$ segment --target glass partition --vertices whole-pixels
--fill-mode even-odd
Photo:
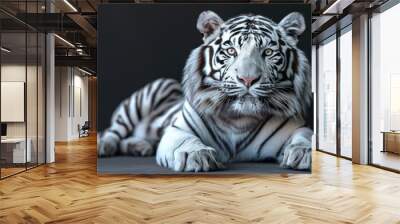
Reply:
[[[30,162],[31,156],[31,151],[27,150],[26,132],[27,134],[26,117],[26,92],[27,88],[26,81],[27,68],[26,63],[27,58],[26,43],[26,32],[15,32],[13,33],[1,33],[1,39],[2,53],[1,60],[1,108],[1,123],[2,127],[1,148],[1,174],[3,178],[25,170],[26,168],[26,162]]]
[[[38,101],[38,90],[37,86],[38,82],[38,68],[37,64],[38,60],[38,50],[37,48],[38,36],[36,32],[28,32],[27,35],[27,76],[26,86],[27,92],[26,104],[27,122],[27,151],[31,151],[29,152],[30,159],[27,164],[27,168],[33,167],[37,165],[38,155],[37,151],[38,147],[37,135],[38,129],[38,115],[37,111]]]
[[[45,163],[45,73],[45,62],[46,58],[45,47],[46,41],[45,34],[18,19],[14,18],[11,14],[6,14],[0,11],[0,45],[1,49],[0,64],[1,98],[0,96],[1,125],[0,164],[0,177],[1,179],[37,166],[37,165]],[[25,12],[34,13],[43,13],[43,9],[44,1],[25,1],[11,2],[6,3],[1,1],[0,7],[14,8],[21,17]]]

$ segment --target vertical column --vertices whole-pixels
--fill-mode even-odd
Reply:
[[[353,75],[352,82],[352,93],[353,97],[352,104],[353,109],[352,114],[352,148],[353,146],[352,154],[353,162],[359,164],[368,164],[368,88],[368,19],[368,15],[362,15],[353,19],[352,30],[353,30],[352,41],[353,49],[352,58],[352,71]]]
[[[55,162],[55,146],[54,142],[55,132],[55,45],[54,34],[48,33],[46,36],[46,163],[50,163]],[[54,7],[51,1],[46,1],[47,12],[54,12]]]
[[[341,90],[340,86],[341,82],[341,63],[340,59],[341,55],[340,48],[340,42],[341,30],[337,29],[336,34],[336,155],[340,157],[341,155]]]
[[[317,96],[316,97],[317,91],[317,85],[316,87],[317,81],[316,83],[317,75],[317,47],[316,45],[312,45],[311,69],[312,69],[312,83],[313,103],[313,115],[314,113],[313,120],[313,128],[314,134],[312,137],[312,149],[316,149],[317,148],[316,143],[316,137],[317,129],[316,131],[317,126],[316,117],[318,116],[316,111],[317,105],[317,100],[316,102]]]

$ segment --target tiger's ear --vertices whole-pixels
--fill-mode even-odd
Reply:
[[[289,37],[294,41],[294,44],[297,44],[298,38],[305,30],[306,28],[305,21],[303,15],[297,12],[292,12],[282,19],[280,23],[279,24],[284,30]]]
[[[211,11],[203,11],[199,16],[197,22],[197,28],[203,35],[203,40],[205,40],[210,36],[215,33],[215,31],[219,29],[223,22],[223,21],[215,12]]]

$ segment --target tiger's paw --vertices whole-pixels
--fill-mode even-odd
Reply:
[[[143,139],[138,138],[134,137],[130,137],[121,141],[120,146],[121,151],[123,154],[135,156],[152,156],[155,152],[154,148],[151,143]]]
[[[312,152],[310,147],[300,144],[292,144],[287,147],[284,152],[282,161],[280,162],[281,167],[294,169],[299,170],[307,170],[311,169],[311,156]]]
[[[190,152],[176,152],[173,169],[176,171],[187,172],[205,172],[215,170],[219,168],[223,168],[223,164],[216,160],[216,155],[215,150],[210,148],[211,149],[203,149]]]
[[[98,148],[98,157],[105,157],[112,156],[116,154],[118,150],[118,146],[119,138],[115,135],[113,133],[107,132],[101,137]]]

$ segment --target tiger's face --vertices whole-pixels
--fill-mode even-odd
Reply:
[[[305,29],[304,17],[298,13],[291,13],[278,24],[267,18],[256,15],[241,15],[224,22],[214,13],[209,10],[201,14],[198,21],[197,27],[204,36],[204,44],[193,51],[185,69],[184,88],[193,105],[201,112],[216,112],[233,113],[239,115],[256,115],[271,114],[283,116],[290,116],[302,114],[304,104],[309,103],[307,99],[311,93],[309,82],[309,64],[302,51],[297,48],[297,38]]]

